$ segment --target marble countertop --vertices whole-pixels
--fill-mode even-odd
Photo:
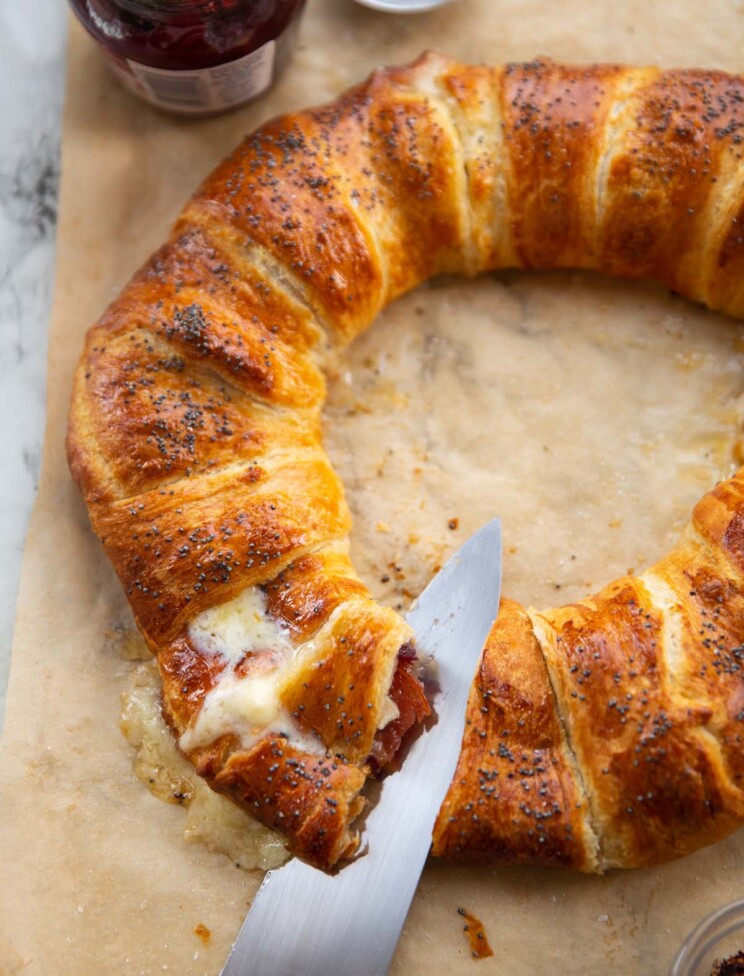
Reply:
[[[4,710],[21,561],[28,522],[36,493],[43,442],[48,321],[54,281],[56,205],[59,176],[59,151],[65,68],[66,6],[61,0],[36,0],[32,3],[0,4],[0,269],[0,430],[4,447],[0,481],[0,537],[3,541],[0,563],[0,724]]]

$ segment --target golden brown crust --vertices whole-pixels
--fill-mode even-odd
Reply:
[[[581,69],[540,61],[524,65],[509,65],[504,72],[500,92],[504,122],[504,143],[510,193],[511,223],[518,263],[526,268],[591,267],[596,263],[596,246],[600,201],[597,193],[599,165],[604,147],[602,137],[609,114],[616,105],[620,83],[628,80],[629,70],[613,66],[593,66]]]
[[[488,858],[511,863],[551,864],[586,871],[597,870],[596,840],[589,822],[586,797],[556,711],[555,701],[540,647],[526,611],[513,601],[502,600],[496,624],[489,635],[468,703],[465,734],[456,772],[434,828],[433,853],[440,856],[475,859]]]
[[[358,767],[337,759],[309,755],[292,747],[279,737],[271,736],[263,740],[249,752],[234,751],[224,763],[220,763],[212,781],[216,789],[227,794],[267,825],[293,838],[295,846],[309,860],[320,865],[332,865],[356,851],[358,840],[349,830],[349,823],[361,812],[362,802],[358,795],[365,781],[365,773]]]
[[[739,130],[744,122],[742,80],[722,73],[680,70],[655,74],[648,84],[632,93],[623,109],[629,124],[624,142],[612,145],[603,210],[604,217],[601,231],[600,264],[614,273],[655,278],[671,288],[712,305],[740,315],[739,296],[731,293],[720,274],[718,287],[711,291],[708,282],[720,235],[715,214],[722,192],[737,195],[738,181],[732,189],[728,185],[739,169]]]
[[[356,596],[369,596],[368,590],[356,576],[346,547],[327,546],[320,551],[302,556],[294,561],[273,580],[264,585],[268,612],[287,627],[298,642],[310,639],[334,611],[342,604]]]
[[[399,649],[411,639],[411,631],[394,611],[382,607],[367,598],[349,601],[343,605],[313,642],[312,654],[305,652],[293,662],[281,687],[280,698],[303,730],[316,734],[329,749],[351,761],[363,764],[372,752],[374,738],[381,721],[385,698],[391,686]]]
[[[198,479],[184,479],[170,488],[153,490],[130,499],[119,500],[93,513],[94,525],[120,577],[137,620],[150,642],[157,645],[175,637],[190,619],[208,606],[227,601],[245,587],[273,578],[296,554],[346,535],[350,523],[339,483],[327,461],[314,458],[284,463],[273,471],[250,463]]]
[[[90,332],[74,385],[68,439],[70,466],[162,673],[165,714],[178,735],[190,727],[226,664],[190,640],[189,622],[251,586],[262,586],[269,614],[301,648],[279,688],[282,704],[325,754],[304,753],[274,733],[247,748],[231,733],[189,754],[207,780],[286,834],[300,855],[326,867],[355,848],[351,830],[370,756],[388,758],[402,728],[425,717],[426,704],[405,664],[410,632],[397,615],[376,605],[352,568],[345,543],[350,521],[340,485],[322,450],[319,418],[328,355],[367,326],[385,303],[433,274],[513,267],[580,266],[632,277],[646,276],[731,315],[744,315],[744,80],[717,72],[532,63],[471,68],[430,53],[411,65],[382,70],[329,105],[269,121],[208,177],[182,214],[169,241],[150,259]],[[742,725],[744,716],[744,475],[716,487],[695,509],[691,526],[673,552],[641,577],[622,579],[584,602],[537,615],[504,600],[473,688],[460,763],[434,832],[435,853],[595,870],[655,863],[723,837],[744,820]],[[388,692],[399,704],[400,722],[381,733]]]
[[[641,580],[630,579],[616,583],[582,606],[545,615],[555,632],[546,642],[547,657],[569,734],[584,780],[601,845],[602,866],[642,866],[683,854],[698,846],[704,833],[714,840],[727,825],[718,780],[707,743],[699,734],[711,716],[708,708],[696,702],[677,699],[673,694],[666,654],[669,650],[664,617]]]
[[[437,103],[409,86],[411,72],[392,69],[376,72],[366,84],[348,92],[331,105],[273,120],[251,136],[206,180],[184,212],[182,221],[225,226],[232,249],[258,251],[261,260],[286,275],[326,324],[348,338],[365,328],[385,303],[435,273],[463,270],[462,252],[466,241],[465,182],[451,123]]]

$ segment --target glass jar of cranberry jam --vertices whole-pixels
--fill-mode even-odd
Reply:
[[[158,108],[189,115],[210,115],[236,107],[268,90],[284,69],[293,47],[305,0],[69,0],[78,17],[103,50],[111,67],[128,88]]]

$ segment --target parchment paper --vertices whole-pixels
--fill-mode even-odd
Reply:
[[[260,878],[182,838],[182,811],[154,799],[131,773],[131,751],[118,730],[120,695],[130,669],[105,637],[112,627],[130,622],[118,584],[94,536],[66,468],[62,446],[70,380],[86,328],[156,244],[199,179],[237,140],[270,114],[333,96],[379,63],[407,60],[433,45],[465,60],[497,61],[545,54],[561,59],[741,68],[744,8],[727,0],[625,0],[461,0],[435,13],[404,18],[371,13],[346,0],[311,1],[293,67],[270,96],[235,114],[199,123],[170,120],[137,103],[110,78],[89,41],[73,26],[64,134],[56,296],[50,337],[47,438],[43,474],[24,561],[0,775],[0,974],[217,974]],[[577,274],[503,275],[471,283],[440,281],[398,302],[349,353],[333,386],[326,416],[329,447],[346,483],[356,519],[353,546],[358,567],[379,597],[403,608],[449,552],[493,513],[503,515],[506,543],[505,592],[535,605],[566,601],[664,553],[698,497],[739,458],[742,329],[646,285],[629,285]],[[589,878],[549,871],[428,866],[394,963],[394,974],[580,973],[657,974],[666,971],[682,938],[703,914],[744,892],[744,832],[713,848],[659,869]],[[481,918],[496,955],[475,963],[461,929],[460,905]]]

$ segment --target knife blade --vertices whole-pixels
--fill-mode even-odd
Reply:
[[[414,740],[401,769],[383,780],[380,800],[367,816],[363,837],[366,850],[333,876],[295,859],[266,875],[220,976],[382,976],[387,972],[429,851],[432,827],[456,768],[464,726],[467,699],[480,653],[498,610],[501,576],[501,521],[495,518],[473,535],[443,567],[417,600],[406,618],[414,631],[420,657],[436,661],[439,691],[433,702],[437,722]]]

